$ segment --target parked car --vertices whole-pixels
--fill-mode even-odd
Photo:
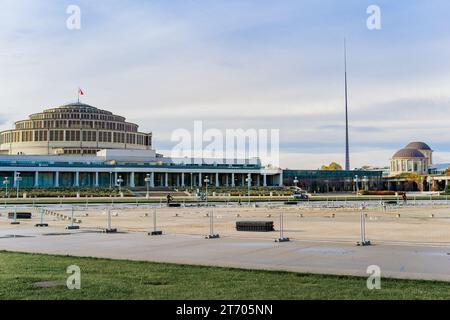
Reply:
[[[309,197],[307,193],[305,192],[307,191],[301,190],[298,190],[294,191],[293,195],[292,195],[294,199],[299,200],[307,200]]]

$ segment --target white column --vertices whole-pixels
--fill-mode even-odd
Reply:
[[[37,187],[39,186],[39,173],[37,170],[35,173],[34,182],[34,186]]]
[[[198,186],[201,187],[202,185],[202,173],[199,173],[199,181]]]
[[[95,187],[99,187],[99,172],[95,172],[95,179],[94,183]]]
[[[279,175],[279,185],[280,187],[283,186],[283,175],[282,171]]]
[[[227,172],[225,175],[225,183],[226,187],[229,187],[229,175]]]
[[[241,186],[245,186],[245,176],[243,173],[241,176]]]
[[[75,174],[75,186],[78,187],[79,185],[79,171],[76,171]]]
[[[130,180],[129,184],[131,188],[134,188],[135,186],[135,174],[136,173],[132,172],[130,174]]]
[[[260,176],[261,175],[257,174],[256,181],[256,186],[259,187],[260,185]]]
[[[267,185],[267,175],[265,174],[263,174],[263,186],[266,187]]]
[[[54,185],[55,187],[59,187],[59,173],[57,170],[55,173],[55,181]]]
[[[185,187],[185,179],[184,172],[182,172],[181,175],[181,186],[184,187]]]
[[[154,183],[154,172],[151,172],[150,175],[150,187],[154,188],[155,184]]]
[[[168,187],[168,172],[165,173],[165,178],[163,179],[165,179],[164,183],[165,187]]]
[[[235,175],[233,172],[231,175],[231,186],[234,187],[235,187]]]
[[[216,177],[215,186],[218,187],[219,187],[220,183],[219,185],[219,174],[220,173],[216,172]]]
[[[117,186],[118,174],[117,172],[114,172],[114,177],[113,186]]]

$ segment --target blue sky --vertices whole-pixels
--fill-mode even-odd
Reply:
[[[194,120],[203,120],[206,128],[271,128],[280,129],[282,167],[301,168],[315,168],[332,161],[344,162],[343,38],[348,38],[348,55],[351,161],[352,167],[364,165],[386,165],[391,154],[410,141],[422,140],[432,145],[438,161],[450,161],[450,132],[448,128],[450,100],[450,3],[445,0],[415,1],[402,0],[390,1],[312,1],[213,1],[61,1],[3,0],[0,15],[0,97],[0,129],[10,128],[12,123],[44,108],[57,106],[75,100],[77,87],[81,86],[86,94],[83,101],[95,106],[108,109],[140,124],[142,131],[153,131],[156,149],[162,151],[171,149],[170,134],[177,128],[192,129]],[[367,8],[371,3],[381,7],[382,30],[368,30],[366,26]],[[71,3],[81,7],[81,30],[67,30],[66,25],[66,9]]]

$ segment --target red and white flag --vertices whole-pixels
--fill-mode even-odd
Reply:
[[[78,90],[78,94],[80,95],[84,95],[84,93],[81,89],[80,87]]]

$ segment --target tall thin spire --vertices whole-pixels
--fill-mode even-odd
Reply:
[[[344,38],[344,63],[345,91],[345,126],[346,134],[345,139],[346,137],[345,156],[345,170],[350,170],[350,166],[349,145],[349,140],[348,119],[348,100],[347,79],[347,56],[346,45],[346,41]]]

